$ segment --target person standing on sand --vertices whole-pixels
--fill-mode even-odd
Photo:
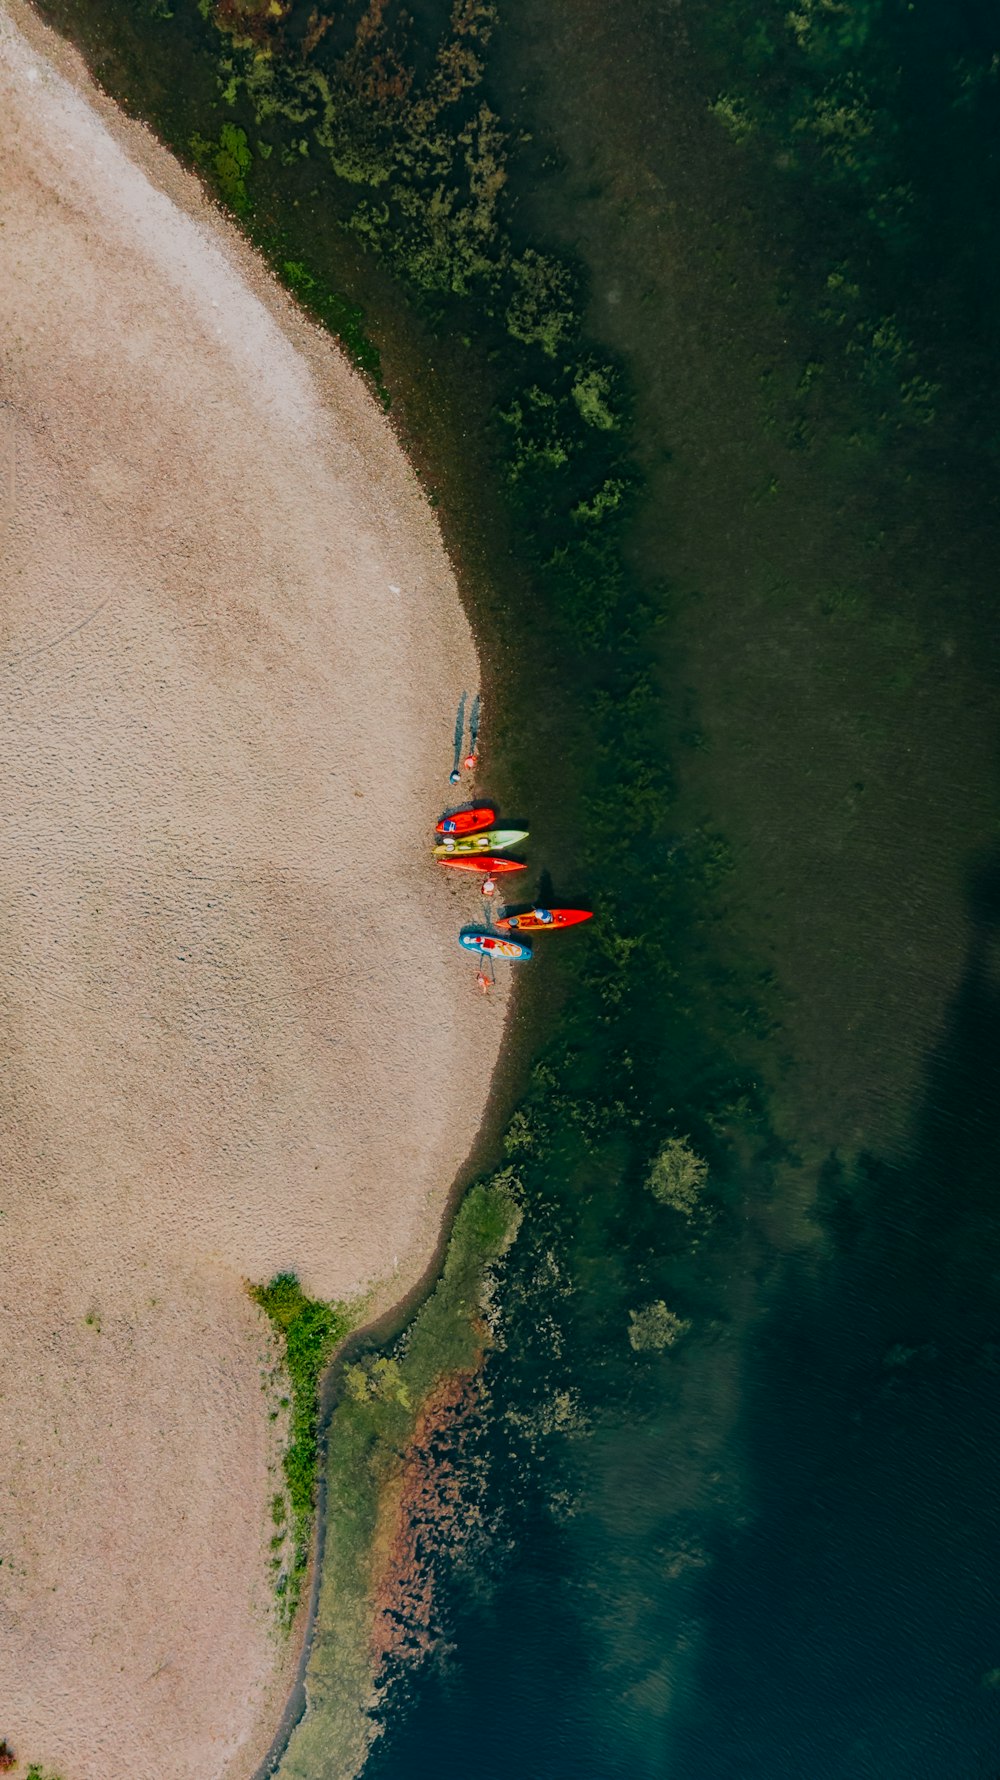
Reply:
[[[491,876],[487,875],[483,880],[481,887],[481,895],[486,898],[491,898],[495,895],[497,887],[495,881]]]

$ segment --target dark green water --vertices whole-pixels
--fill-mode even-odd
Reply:
[[[994,777],[996,470],[960,431],[983,424],[968,394],[993,341],[974,319],[997,274],[982,210],[997,182],[995,118],[972,140],[944,99],[935,58],[994,54],[996,29],[981,11],[946,20],[926,8],[889,116],[919,194],[912,238],[896,267],[860,243],[880,306],[907,314],[942,382],[944,445],[881,430],[882,406],[851,386],[803,293],[816,285],[815,260],[842,261],[835,196],[791,193],[727,151],[707,106],[736,74],[720,59],[738,46],[695,8],[587,5],[508,9],[499,90],[535,138],[534,178],[521,189],[522,216],[587,264],[590,329],[629,367],[648,495],[630,547],[647,584],[666,579],[673,609],[660,668],[679,847],[700,827],[726,835],[731,863],[708,942],[689,912],[680,934],[718,998],[698,1019],[756,1067],[768,1136],[731,1119],[727,1209],[682,1253],[597,1150],[541,1182],[509,1274],[507,1350],[491,1362],[493,1415],[484,1436],[498,1533],[491,1566],[449,1579],[447,1655],[420,1678],[369,1767],[378,1780],[466,1774],[682,1776],[686,1779],[967,1780],[1000,1774],[998,1692],[998,1132],[996,811]],[[685,1341],[665,1356],[632,1355],[623,1337],[630,1303],[661,1296],[693,1321]],[[733,976],[745,994],[749,975],[767,1010],[757,1044],[734,1021]],[[664,1067],[689,1109],[711,1097],[668,1046]],[[939,266],[942,240],[977,267],[971,286]],[[563,1391],[576,1429],[561,1434],[541,1407]],[[800,393],[806,365],[822,366],[823,399]]]
[[[506,805],[527,815],[554,894],[595,900],[601,920],[531,970],[518,1031],[530,1138],[510,1151],[524,1178],[526,1220],[502,1275],[503,1347],[487,1361],[488,1408],[468,1455],[468,1510],[487,1528],[438,1579],[439,1652],[396,1686],[368,1772],[374,1777],[653,1775],[689,1780],[994,1780],[1000,1772],[997,1457],[1000,1450],[997,1187],[998,812],[994,785],[999,436],[993,330],[1000,290],[997,20],[982,6],[657,6],[649,0],[507,0],[481,86],[515,149],[506,193],[513,239],[569,256],[585,291],[584,337],[564,352],[615,369],[627,429],[584,442],[556,496],[542,475],[501,495],[506,456],[496,413],[534,386],[564,402],[563,367],[499,334],[494,300],[416,295],[389,243],[375,263],[339,230],[349,195],[278,133],[249,178],[256,220],[365,311],[397,412],[440,497],[491,675],[487,766]],[[105,77],[182,146],[227,118],[215,36],[200,14],[89,0],[68,13]],[[690,1223],[655,1202],[642,1182],[667,1133],[690,1133],[712,1168],[703,1211]],[[605,553],[580,554],[567,513],[602,475],[633,477],[642,487]],[[632,1350],[629,1312],[661,1299],[691,1326],[666,1352]],[[415,67],[425,63],[449,10],[427,0],[409,37]]]

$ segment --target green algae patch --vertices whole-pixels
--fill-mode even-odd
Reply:
[[[222,199],[239,215],[245,214],[249,207],[249,195],[246,182],[254,161],[245,131],[230,121],[222,124],[218,143],[197,134],[190,139],[190,149],[197,166],[213,175]]]
[[[248,1286],[249,1294],[267,1314],[283,1346],[283,1359],[289,1382],[289,1439],[282,1461],[287,1493],[274,1496],[271,1513],[276,1529],[272,1544],[281,1622],[287,1628],[295,1617],[309,1555],[315,1499],[319,1421],[319,1380],[335,1348],[353,1324],[348,1307],[311,1299],[304,1293],[295,1274],[286,1272],[276,1275],[267,1286]]]
[[[690,1327],[690,1322],[669,1309],[663,1300],[657,1300],[645,1306],[633,1309],[629,1313],[628,1339],[632,1348],[635,1352],[656,1351],[673,1346]]]
[[[329,286],[322,276],[301,259],[284,258],[281,239],[261,236],[262,245],[277,273],[302,306],[333,334],[358,370],[366,376],[385,411],[391,406],[390,394],[383,380],[380,354],[365,331],[363,309]]]
[[[687,1137],[673,1136],[664,1141],[652,1164],[646,1183],[648,1189],[658,1201],[690,1218],[698,1208],[708,1182],[708,1163],[694,1151]]]
[[[490,1307],[493,1269],[517,1235],[521,1219],[519,1182],[512,1168],[506,1168],[470,1189],[456,1215],[440,1280],[402,1336],[386,1352],[367,1352],[345,1367],[342,1395],[330,1421],[326,1474],[326,1525],[317,1616],[305,1681],[308,1706],[277,1771],[279,1780],[339,1780],[358,1771],[378,1727],[372,1715],[380,1694],[376,1621],[391,1524],[399,1512],[408,1454],[423,1414],[454,1383],[476,1376],[493,1341]]]

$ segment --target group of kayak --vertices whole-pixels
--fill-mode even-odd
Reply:
[[[476,805],[446,813],[435,826],[439,839],[433,850],[435,859],[445,867],[483,873],[483,892],[487,897],[495,893],[494,877],[526,869],[524,862],[510,857],[506,851],[528,838],[528,830],[493,828],[497,813],[494,807]],[[460,944],[484,957],[500,957],[512,961],[529,961],[533,953],[530,944],[511,934],[552,931],[591,919],[591,910],[533,907],[520,911],[507,909],[488,927],[469,926],[460,931]]]

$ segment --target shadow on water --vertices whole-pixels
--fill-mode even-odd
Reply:
[[[1000,1772],[998,1595],[1000,1520],[995,1483],[1000,1444],[1000,1207],[996,1161],[1000,1148],[1000,858],[977,870],[969,894],[970,937],[962,976],[943,1035],[927,1063],[923,1101],[908,1155],[894,1161],[864,1155],[852,1169],[832,1154],[821,1173],[816,1215],[823,1229],[823,1259],[813,1267],[797,1258],[784,1267],[747,1372],[741,1440],[752,1523],[725,1538],[702,1585],[700,1661],[675,1722],[668,1772],[702,1780],[764,1780],[808,1775],[820,1780],[992,1780]]]

